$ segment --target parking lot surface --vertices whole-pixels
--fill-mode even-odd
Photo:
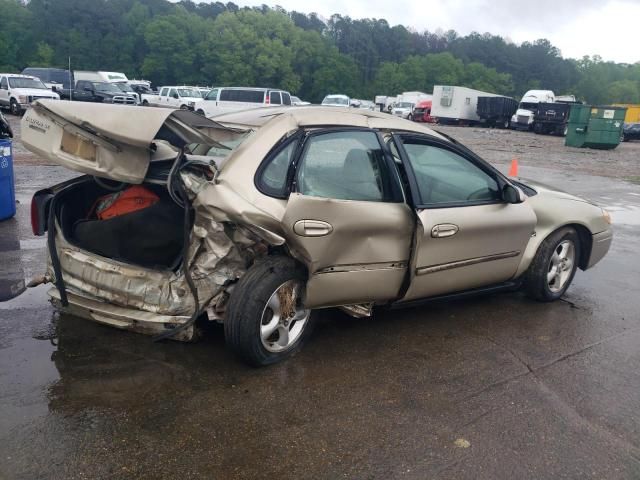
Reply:
[[[565,149],[560,138],[505,131],[448,127],[445,131],[503,169],[514,156],[519,159],[521,176],[546,183],[593,200],[612,211],[616,234],[610,254],[590,272],[580,272],[563,300],[550,304],[535,303],[515,292],[394,311],[379,311],[370,319],[354,319],[335,311],[321,311],[316,329],[306,348],[288,362],[254,370],[241,364],[225,349],[222,328],[214,326],[199,344],[153,343],[147,338],[56,313],[46,300],[46,286],[30,289],[0,306],[0,479],[202,478],[419,479],[557,479],[640,479],[640,241],[640,169],[640,143],[627,143],[610,152]],[[16,145],[18,215],[0,224],[0,297],[6,298],[22,289],[22,281],[44,271],[44,239],[30,235],[29,203],[32,192],[74,175],[33,156]]]

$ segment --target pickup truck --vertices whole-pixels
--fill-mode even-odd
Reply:
[[[182,86],[164,86],[160,88],[160,93],[156,95],[151,95],[145,94],[141,95],[141,101],[143,106],[151,106],[181,109],[184,110],[193,110],[196,102],[202,100],[202,97],[198,91],[190,87]]]
[[[111,83],[82,80],[77,80],[74,90],[56,88],[56,92],[59,94],[61,99],[85,102],[104,103],[134,105],[138,102],[134,96],[128,95],[115,85]]]

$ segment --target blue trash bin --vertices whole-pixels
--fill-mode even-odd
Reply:
[[[7,140],[0,140],[0,221],[11,218],[16,214],[15,191],[13,166],[12,147],[11,141]]]

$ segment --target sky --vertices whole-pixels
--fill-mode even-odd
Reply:
[[[640,62],[640,0],[429,0],[325,0],[313,2],[300,0],[247,0],[234,0],[239,6],[279,5],[285,9],[308,13],[315,12],[326,19],[335,12],[353,18],[384,18],[392,25],[401,24],[418,31],[454,30],[463,35],[476,31],[500,35],[517,43],[545,38],[561,50],[563,57],[580,58],[585,55],[599,55],[605,60],[626,63]]]

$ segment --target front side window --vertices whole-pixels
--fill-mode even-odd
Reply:
[[[290,94],[289,94],[285,92],[281,92],[282,96],[282,103],[285,105],[291,105],[292,103]]]
[[[480,203],[490,203],[501,200],[500,190],[496,180],[490,175],[467,159],[457,153],[442,147],[431,145],[416,140],[404,139],[403,144],[416,180],[418,191],[422,205],[460,205]]]
[[[393,178],[385,161],[384,154],[376,134],[370,131],[344,131],[319,134],[309,138],[297,175],[297,190],[304,195],[346,200],[383,202],[393,200],[392,187]]]
[[[213,90],[209,91],[205,98],[207,100],[211,100],[216,101],[217,99],[218,93],[218,89],[211,89]]]
[[[176,90],[172,88],[169,92],[169,96],[173,98],[177,98],[177,92]]]
[[[271,105],[277,105],[281,104],[281,101],[280,92],[270,92],[269,97],[269,101]]]

